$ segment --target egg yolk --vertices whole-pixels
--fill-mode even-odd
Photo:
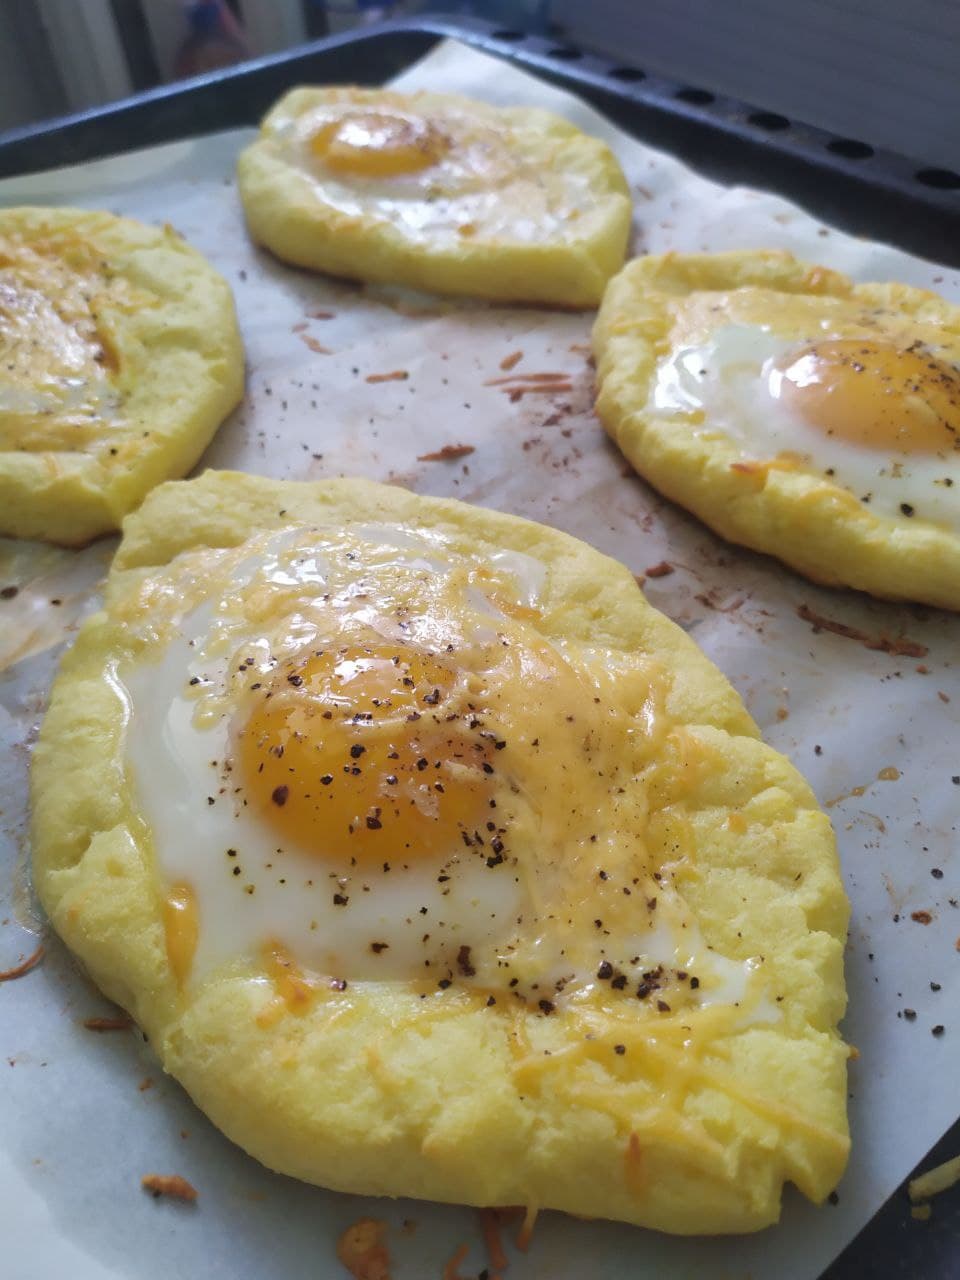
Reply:
[[[858,339],[834,339],[815,344],[787,358],[771,371],[769,385],[771,393],[823,433],[862,447],[906,453],[936,453],[960,448],[960,372],[917,346],[904,349],[889,343]]]
[[[449,145],[448,140],[431,122],[416,117],[382,112],[350,113],[326,124],[311,137],[310,148],[334,172],[367,177],[390,177],[416,173],[437,163]]]
[[[447,857],[462,846],[462,835],[477,828],[489,801],[495,735],[487,731],[457,683],[453,669],[434,655],[385,644],[324,649],[280,669],[270,684],[251,690],[252,708],[238,736],[236,752],[244,798],[280,838],[305,851],[346,866]]]
[[[183,986],[190,974],[199,936],[199,918],[196,896],[191,885],[180,883],[170,889],[163,903],[163,919],[168,959],[178,985]]]

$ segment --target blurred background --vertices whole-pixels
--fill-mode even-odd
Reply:
[[[511,30],[532,32],[613,57],[616,61],[746,101],[761,108],[948,169],[960,169],[960,0],[805,0],[799,5],[776,0],[473,0],[141,0],[0,0],[0,131],[129,95],[139,90],[379,20],[434,15],[481,17]]]

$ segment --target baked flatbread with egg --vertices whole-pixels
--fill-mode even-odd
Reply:
[[[286,262],[348,278],[505,302],[542,303],[573,307],[596,307],[608,278],[623,265],[632,209],[625,178],[610,149],[560,117],[538,108],[499,108],[459,96],[424,92],[408,95],[387,90],[350,87],[302,88],[289,91],[264,118],[259,137],[241,154],[238,166],[239,190],[252,237]]]
[[[492,1206],[525,1204],[685,1233],[751,1231],[776,1220],[785,1181],[820,1202],[838,1182],[847,1158],[843,953],[848,913],[830,823],[793,765],[762,742],[737,694],[686,634],[647,604],[628,569],[565,534],[515,517],[357,480],[299,483],[211,471],[198,479],[161,485],[127,521],[100,613],[86,621],[57,678],[32,765],[35,885],[54,926],[106,993],[135,1017],[164,1065],[222,1131],[271,1168],[337,1190]]]
[[[960,309],[933,293],[895,283],[854,283],[849,277],[780,252],[714,253],[637,258],[609,283],[594,329],[599,417],[637,472],[724,537],[778,558],[817,582],[860,589],[878,596],[960,609]]]
[[[154,227],[106,213],[66,208],[17,207],[0,210],[0,534],[77,546],[119,527],[122,519],[157,483],[188,473],[243,392],[244,359],[231,291],[225,280],[169,227]]]

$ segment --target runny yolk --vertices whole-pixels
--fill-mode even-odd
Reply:
[[[449,145],[447,138],[430,122],[421,118],[383,112],[353,112],[324,125],[310,139],[311,150],[333,171],[368,177],[389,177],[415,173],[437,163]]]
[[[488,804],[495,745],[462,693],[457,694],[454,670],[433,655],[384,643],[316,651],[307,658],[280,668],[271,684],[251,692],[252,708],[237,738],[236,754],[245,801],[269,824],[277,838],[342,867],[447,857],[462,846],[462,832],[471,833],[479,826]]]
[[[939,453],[960,448],[960,372],[917,346],[904,349],[881,341],[854,339],[833,339],[812,345],[781,362],[770,374],[769,391],[821,432],[859,446],[903,453]]]
[[[163,918],[168,959],[178,985],[182,987],[189,976],[198,940],[199,922],[195,893],[190,885],[179,883],[170,888],[163,905]]]

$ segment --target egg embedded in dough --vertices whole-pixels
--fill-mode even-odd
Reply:
[[[33,763],[35,882],[54,924],[108,994],[134,1013],[164,1063],[222,1129],[270,1167],[335,1189],[489,1205],[527,1203],[683,1232],[750,1230],[776,1219],[784,1180],[821,1200],[837,1181],[847,1156],[842,953],[847,914],[829,823],[790,764],[761,743],[736,694],[683,633],[647,605],[627,570],[563,534],[519,519],[360,481],[301,484],[213,472],[160,487],[129,521],[108,584],[105,611],[86,624],[58,679]]]
[[[220,275],[170,228],[155,228],[108,214],[69,209],[20,207],[0,210],[0,534],[76,545],[115,528],[155,484],[188,471],[243,392],[243,356],[230,289]]]
[[[642,476],[732,540],[772,554],[819,582],[856,587],[877,595],[960,608],[960,310],[934,294],[896,284],[855,284],[844,276],[779,253],[735,253],[638,258],[611,282],[595,326],[594,345],[598,363],[598,412],[607,429]]]
[[[537,302],[576,307],[596,306],[606,281],[623,263],[631,215],[627,184],[611,150],[561,118],[535,108],[500,108],[452,95],[331,87],[294,89],[282,98],[265,118],[258,139],[241,154],[238,169],[240,193],[252,236],[284,261],[349,278],[502,301]]]

